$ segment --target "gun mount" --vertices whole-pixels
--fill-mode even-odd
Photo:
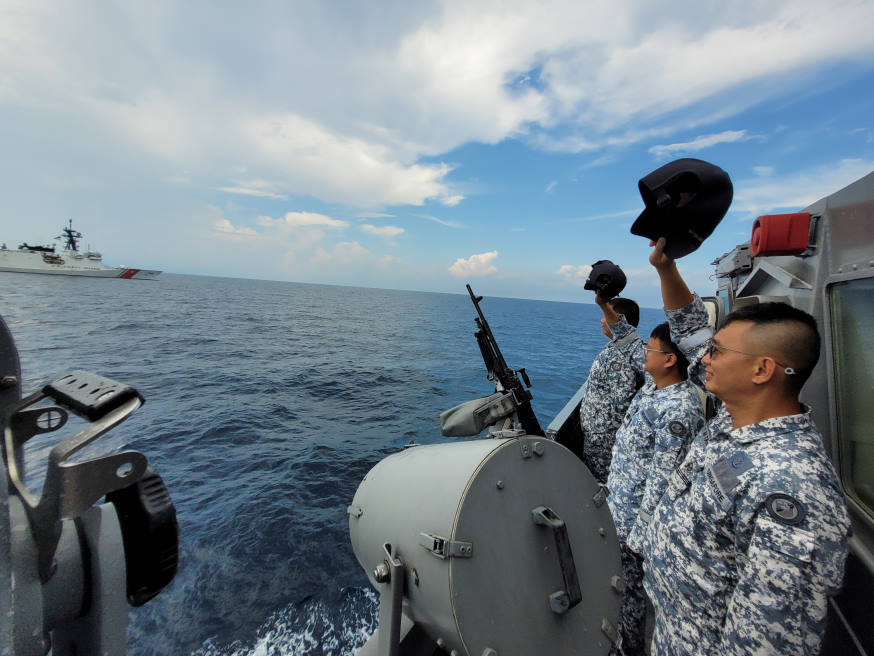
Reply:
[[[547,647],[552,654],[606,654],[618,638],[615,626],[620,601],[618,540],[602,490],[580,459],[561,445],[545,437],[531,406],[530,382],[524,370],[509,368],[470,285],[466,288],[478,312],[476,338],[495,394],[463,403],[441,414],[443,436],[475,436],[489,426],[488,439],[410,447],[379,462],[363,479],[348,510],[353,551],[380,595],[379,626],[358,656],[432,656],[436,654],[487,656],[537,652]]]

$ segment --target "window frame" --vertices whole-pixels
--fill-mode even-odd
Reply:
[[[836,310],[833,301],[836,288],[860,280],[874,280],[874,271],[862,271],[829,276],[828,280],[824,287],[823,309],[825,310],[823,320],[825,353],[827,366],[827,384],[830,410],[829,415],[830,426],[833,443],[833,452],[837,459],[837,472],[845,494],[845,499],[857,518],[865,523],[869,529],[874,529],[874,505],[868,505],[860,499],[856,490],[851,484],[854,480],[851,474],[849,459],[839,420],[840,409],[838,398],[838,374],[835,349],[837,344],[835,333]]]

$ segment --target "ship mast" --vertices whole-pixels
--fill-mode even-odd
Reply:
[[[58,237],[65,240],[65,249],[67,250],[78,251],[78,240],[82,237],[81,233],[72,229],[72,220],[70,219],[67,227],[63,227],[62,234]]]

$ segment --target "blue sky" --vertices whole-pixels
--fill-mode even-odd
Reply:
[[[657,307],[658,289],[646,263],[647,243],[627,232],[642,207],[636,180],[671,159],[698,156],[728,170],[735,185],[735,203],[712,237],[680,264],[696,291],[712,292],[708,263],[747,238],[755,215],[800,208],[874,170],[874,2],[676,2],[668,10],[643,2],[312,2],[60,3],[5,0],[0,7],[0,180],[4,209],[0,216],[0,239],[8,244],[48,242],[69,218],[107,263],[187,273],[462,293],[466,282],[485,295],[591,302],[582,287],[589,264],[611,258],[629,274],[628,296]]]

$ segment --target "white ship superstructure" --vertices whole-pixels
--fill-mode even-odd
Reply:
[[[134,279],[154,279],[162,272],[158,270],[141,269],[122,266],[111,268],[104,265],[101,254],[90,250],[83,252],[78,249],[81,233],[72,229],[71,220],[58,238],[65,241],[64,251],[56,254],[54,246],[33,246],[23,243],[15,250],[7,248],[5,244],[0,249],[0,271],[119,278]]]

